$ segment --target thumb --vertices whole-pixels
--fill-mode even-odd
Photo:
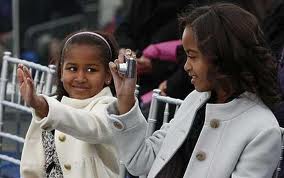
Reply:
[[[21,68],[18,68],[17,71],[17,79],[20,86],[24,81],[24,74]]]
[[[118,73],[116,64],[114,62],[110,62],[109,65],[110,70],[113,77],[114,83],[116,87],[118,83],[121,79]]]

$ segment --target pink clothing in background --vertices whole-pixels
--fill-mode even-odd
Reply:
[[[141,96],[141,102],[145,104],[148,103],[150,103],[152,99],[153,91],[150,91]]]
[[[160,42],[162,43],[152,44],[150,45],[143,50],[143,56],[144,56],[150,59],[158,59],[166,61],[175,62],[176,62],[176,47],[179,45],[181,45],[181,40],[172,40],[174,41]]]

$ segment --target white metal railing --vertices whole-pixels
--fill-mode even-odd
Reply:
[[[164,123],[168,122],[169,118],[169,104],[176,105],[175,112],[178,110],[180,105],[182,104],[183,100],[178,99],[169,97],[167,96],[162,96],[160,95],[161,91],[158,89],[154,89],[153,92],[152,99],[149,112],[148,119],[148,124],[147,135],[149,136],[154,132],[157,120],[158,106],[159,102],[165,103],[165,107],[163,117],[163,123]]]
[[[17,65],[22,64],[26,66],[30,71],[33,77],[35,90],[36,89],[37,94],[38,93],[50,95],[52,91],[53,80],[55,72],[55,65],[44,66],[28,61],[20,59],[15,57],[11,57],[11,52],[5,52],[3,58],[2,64],[2,68],[0,82],[0,130],[1,132],[3,122],[4,106],[13,108],[30,113],[30,109],[27,105],[22,99],[18,88],[17,79]]]

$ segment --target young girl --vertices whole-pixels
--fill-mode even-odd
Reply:
[[[136,78],[125,78],[116,72],[116,64],[110,63],[111,70],[114,80],[118,100],[108,106],[106,112],[115,134],[114,139],[120,156],[130,173],[137,175],[148,174],[148,178],[171,178],[175,177],[194,178],[271,178],[280,157],[281,145],[281,134],[278,123],[270,109],[281,99],[278,95],[276,75],[276,66],[270,52],[265,46],[263,35],[255,16],[235,5],[229,4],[215,4],[213,5],[200,7],[183,14],[180,18],[183,29],[182,43],[187,56],[187,60],[184,68],[190,77],[195,90],[187,96],[175,117],[170,123],[164,125],[150,137],[146,137],[147,124],[140,111],[134,96]],[[117,64],[122,62],[122,56],[118,56]]]
[[[112,77],[108,67],[108,63],[117,57],[117,47],[115,42],[111,36],[96,32],[83,31],[74,34],[65,40],[57,66],[57,75],[58,79],[57,98],[40,95],[36,94],[34,89],[31,75],[25,66],[19,64],[18,71],[18,78],[20,87],[20,91],[24,99],[33,109],[31,124],[27,133],[25,143],[23,149],[21,163],[21,177],[26,178],[44,178],[42,177],[71,178],[80,177],[85,178],[89,177],[98,178],[117,178],[119,171],[117,157],[111,141],[112,133],[108,126],[106,117],[103,112],[107,104],[114,100],[110,88],[112,81]]]

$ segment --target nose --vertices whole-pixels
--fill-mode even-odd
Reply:
[[[75,81],[78,82],[86,82],[87,80],[86,75],[84,71],[85,70],[78,70],[76,74],[76,76]]]
[[[190,61],[191,60],[187,59],[185,64],[184,65],[184,69],[187,73],[188,72],[192,70],[192,66]]]

